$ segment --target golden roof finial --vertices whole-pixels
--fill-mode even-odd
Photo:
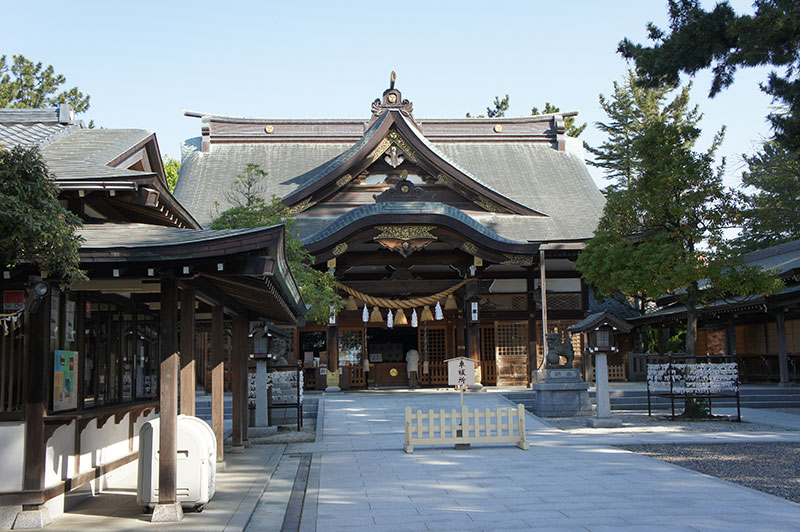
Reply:
[[[396,80],[396,75],[395,71],[392,71],[390,77],[390,89],[394,89],[394,87]]]

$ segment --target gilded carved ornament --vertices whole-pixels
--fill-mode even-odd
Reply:
[[[334,256],[338,256],[344,253],[348,248],[348,244],[346,242],[342,242],[334,246],[334,247],[332,251]]]
[[[289,208],[288,210],[290,214],[296,214],[305,210],[313,206],[316,202],[312,201],[311,198],[307,198],[302,201]]]
[[[521,255],[504,253],[503,255],[508,258],[500,264],[506,265],[510,265],[529,266],[533,265],[534,261],[534,255]]]
[[[349,183],[349,182],[353,180],[353,176],[350,174],[346,174],[337,179],[336,184],[338,187],[342,187]]]
[[[474,256],[478,255],[478,249],[476,245],[471,242],[464,242],[463,247],[464,251]]]

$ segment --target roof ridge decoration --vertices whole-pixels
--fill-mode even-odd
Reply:
[[[390,85],[388,89],[383,92],[382,98],[378,98],[374,100],[371,106],[372,116],[368,125],[370,125],[379,117],[390,109],[398,111],[406,117],[410,119],[418,126],[413,116],[413,104],[407,99],[403,99],[400,91],[395,89],[396,75],[395,71],[392,71],[390,77]]]

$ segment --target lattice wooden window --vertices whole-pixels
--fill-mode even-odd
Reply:
[[[497,378],[497,371],[495,347],[495,329],[493,325],[491,326],[484,326],[480,327],[480,348],[481,368],[482,372],[481,377],[482,384],[487,385],[495,385]]]
[[[421,359],[423,362],[428,360],[428,375],[424,382],[431,384],[443,384],[447,383],[446,365],[444,361],[446,357],[446,329],[442,328],[420,327],[419,332],[419,340]]]
[[[523,356],[527,355],[527,322],[498,322],[496,325],[496,333],[497,355],[501,357],[504,356]]]

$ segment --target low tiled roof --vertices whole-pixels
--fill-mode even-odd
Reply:
[[[421,202],[387,202],[362,205],[334,219],[320,231],[305,238],[304,245],[319,241],[339,231],[349,225],[363,218],[378,215],[440,215],[451,218],[496,241],[511,244],[526,244],[526,241],[517,241],[503,237],[460,210],[446,204]]]
[[[745,254],[742,258],[746,264],[753,266],[759,266],[766,270],[775,270],[779,275],[800,268],[800,239],[790,242]]]
[[[150,131],[135,129],[80,129],[42,148],[42,154],[56,180],[73,179],[99,179],[140,177],[147,174],[142,172],[108,166],[108,164],[152,135]]]
[[[81,250],[116,248],[146,248],[205,242],[209,242],[234,236],[241,236],[265,230],[266,228],[223,230],[196,230],[137,223],[119,223],[110,222],[97,224],[85,224],[77,232],[83,239]]]
[[[82,122],[72,120],[69,116],[69,107],[62,108],[30,109],[20,109],[0,108],[0,144],[8,148],[16,146],[27,148],[35,146],[42,147],[54,141],[60,137],[82,128]]]

